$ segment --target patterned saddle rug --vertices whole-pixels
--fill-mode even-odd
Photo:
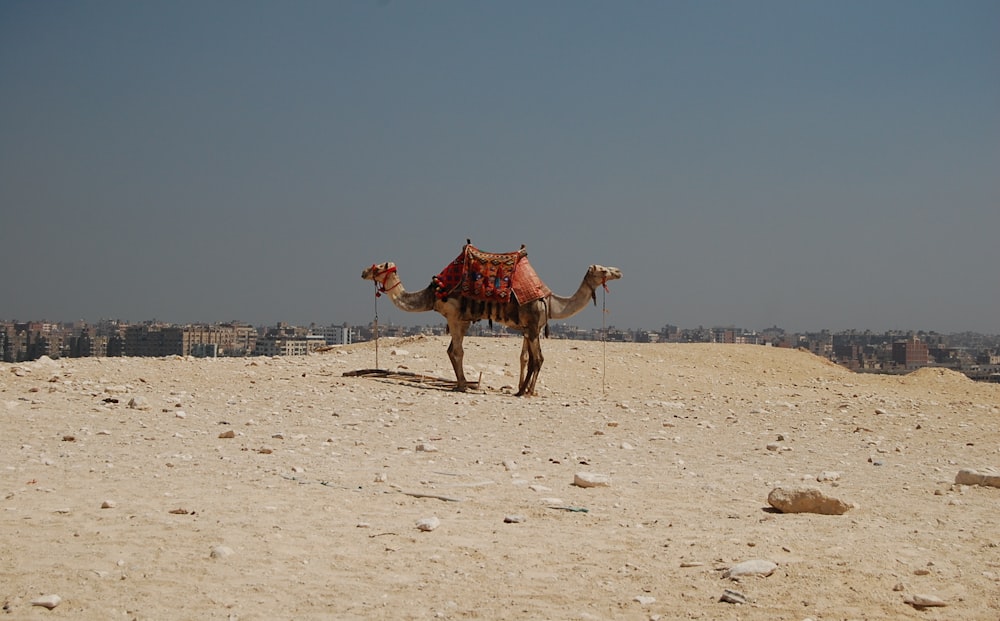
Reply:
[[[470,244],[465,244],[461,254],[433,279],[439,299],[445,300],[454,295],[477,300],[506,303],[513,296],[520,305],[548,296],[551,292],[538,276],[528,261],[525,248],[509,253],[488,253],[481,251]]]

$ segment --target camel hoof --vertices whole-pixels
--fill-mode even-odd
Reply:
[[[463,392],[461,393],[467,392],[467,387],[465,386],[457,386],[452,390],[455,392]]]

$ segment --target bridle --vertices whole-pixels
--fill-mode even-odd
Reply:
[[[381,293],[387,293],[402,283],[398,280],[392,287],[386,287],[386,283],[390,274],[396,273],[397,269],[395,266],[390,267],[382,271],[377,264],[371,265],[372,277],[376,290],[376,297],[381,297]]]

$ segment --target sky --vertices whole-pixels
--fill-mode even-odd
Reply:
[[[532,266],[551,289],[566,296],[577,289],[590,263],[619,267],[624,274],[597,303],[564,323],[588,328],[781,327],[791,331],[860,329],[1000,333],[1000,7],[994,0],[686,1],[238,1],[4,0],[0,16],[0,320],[97,321],[104,318],[132,321],[354,324],[441,324],[439,314],[401,312],[359,277],[364,266],[392,260],[408,290],[421,289],[459,253],[467,238],[484,251],[507,252],[526,244]]]

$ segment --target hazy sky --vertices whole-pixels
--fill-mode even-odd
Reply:
[[[625,275],[607,294],[608,324],[623,328],[722,326],[789,329],[911,329],[1000,332],[1000,2],[986,1],[529,1],[113,1],[45,2],[6,0],[0,6],[0,315],[2,319],[217,321],[366,324],[376,312],[372,285],[359,275],[372,262],[396,261],[407,289],[422,289],[460,250],[467,237],[483,250],[501,252],[527,245],[532,264],[553,291],[569,295],[592,262],[619,267]],[[380,322],[440,324],[438,314],[402,314],[383,297],[378,304]],[[603,313],[592,307],[566,323],[600,327]]]

